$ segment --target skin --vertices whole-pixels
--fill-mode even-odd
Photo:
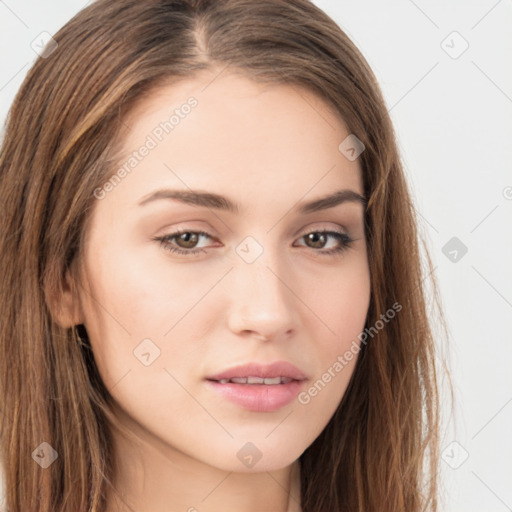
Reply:
[[[251,360],[262,364],[284,359],[299,367],[307,377],[303,390],[307,390],[348,349],[363,329],[370,299],[370,280],[364,229],[364,205],[349,201],[319,212],[300,216],[294,209],[299,201],[309,201],[345,188],[363,194],[359,159],[350,162],[337,148],[350,133],[342,120],[317,95],[295,86],[258,84],[238,74],[205,72],[195,78],[164,86],[137,106],[124,121],[127,127],[121,134],[121,155],[126,155],[140,148],[150,133],[192,94],[199,104],[116,186],[94,205],[84,258],[82,294],[62,297],[61,325],[85,324],[101,377],[119,407],[118,418],[135,436],[129,441],[114,430],[118,473],[115,484],[123,499],[111,498],[108,510],[218,512],[226,510],[288,512],[300,511],[299,457],[327,425],[343,396],[356,363],[357,355],[306,405],[296,400],[274,412],[251,412],[229,402],[208,388],[205,377]],[[139,207],[140,200],[160,188],[207,191],[220,194],[241,205],[238,213],[184,204],[176,200],[158,200]],[[205,230],[211,237],[198,237],[196,246],[205,249],[197,255],[184,256],[168,252],[154,237],[172,234],[177,230]],[[330,236],[315,242],[304,236],[324,229],[346,233],[354,240],[343,252],[327,256],[324,252],[343,243]],[[134,349],[147,337],[159,348],[161,355],[147,367],[134,356]],[[264,252],[250,265],[235,250],[248,235],[255,239]],[[263,455],[252,468],[245,467],[236,454],[250,440]],[[197,247],[175,239],[169,244],[187,251]]]

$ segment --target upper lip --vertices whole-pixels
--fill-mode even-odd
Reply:
[[[287,377],[296,380],[305,380],[306,376],[294,365],[285,361],[278,361],[273,363],[264,365],[265,364],[251,363],[230,368],[220,373],[206,377],[209,380],[216,380],[248,377],[250,376],[264,378]]]

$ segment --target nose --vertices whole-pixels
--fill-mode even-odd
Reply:
[[[230,330],[237,335],[247,337],[256,337],[263,340],[277,340],[290,337],[297,330],[299,319],[299,313],[297,309],[299,302],[294,295],[289,272],[282,271],[282,266],[279,262],[279,256],[271,257],[269,251],[265,251],[255,262],[249,263],[242,260],[237,262],[232,273],[232,284],[230,288],[230,301],[228,313],[228,322]]]

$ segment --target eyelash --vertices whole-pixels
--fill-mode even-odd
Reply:
[[[211,235],[205,231],[179,230],[175,232],[161,237],[154,237],[153,240],[158,242],[165,250],[182,255],[195,255],[202,252],[206,252],[204,248],[186,250],[172,246],[169,241],[185,233],[191,234],[202,235],[212,239]],[[313,230],[299,238],[303,238],[310,234],[318,234],[329,235],[337,239],[341,244],[337,247],[322,251],[323,250],[313,251],[326,256],[334,256],[342,253],[352,246],[351,245],[355,241],[347,235],[336,231],[322,230]]]

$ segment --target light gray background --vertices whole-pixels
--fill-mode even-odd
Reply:
[[[512,295],[512,231],[510,222],[512,210],[512,0],[454,1],[398,0],[383,2],[372,0],[357,1],[315,0],[348,34],[366,57],[381,85],[396,129],[403,158],[421,220],[421,230],[428,241],[440,287],[450,330],[449,361],[456,394],[455,415],[450,417],[446,409],[442,443],[443,456],[441,474],[446,493],[441,510],[449,512],[502,512],[512,509],[512,347],[511,339]],[[50,2],[0,0],[0,120],[4,120],[16,92],[36,56],[30,45],[44,30],[52,34],[87,3],[81,0],[54,0]],[[469,249],[464,255],[452,247],[443,248],[454,236]],[[446,405],[448,395],[443,392]]]

